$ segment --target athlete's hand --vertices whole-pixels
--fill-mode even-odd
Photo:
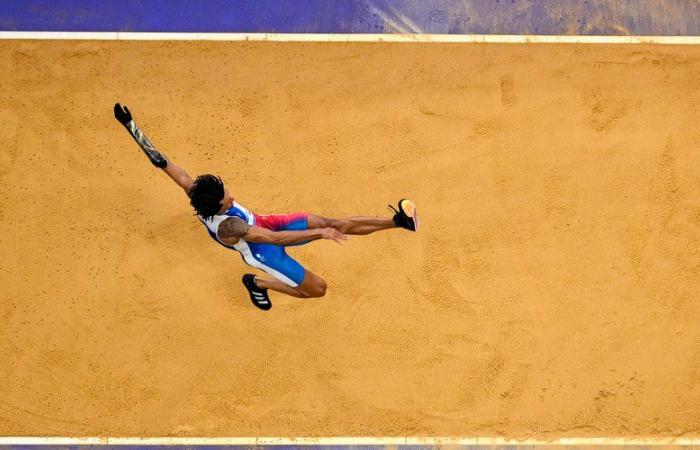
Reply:
[[[321,231],[321,235],[323,239],[327,239],[332,240],[341,245],[344,240],[347,240],[347,236],[334,228],[323,228]]]
[[[130,112],[126,106],[122,107],[118,102],[114,106],[114,116],[121,124],[125,126],[131,121],[132,121],[132,117]]]

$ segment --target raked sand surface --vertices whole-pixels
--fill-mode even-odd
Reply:
[[[199,436],[488,436],[552,438],[566,436],[699,436],[700,423],[700,46],[594,45],[201,43],[4,41],[0,43],[0,255],[0,435]],[[149,164],[111,113],[114,101],[125,103],[156,147],[193,174],[218,173],[241,204],[258,213],[308,211],[332,217],[389,214],[385,205],[407,196],[417,203],[423,226],[417,234],[399,230],[352,238],[342,247],[326,240],[290,250],[293,256],[330,283],[326,298],[300,301],[272,293],[273,309],[265,314],[252,306],[239,279],[248,269],[237,254],[215,244],[195,218],[182,191]]]

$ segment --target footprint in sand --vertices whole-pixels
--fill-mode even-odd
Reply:
[[[516,98],[514,88],[514,82],[512,74],[506,74],[500,78],[501,96],[501,102],[504,107],[513,107],[515,104],[517,99]]]
[[[590,118],[591,124],[596,131],[601,132],[609,130],[617,121],[626,116],[628,107],[627,101],[621,98],[617,98],[600,88],[595,88],[590,95]]]

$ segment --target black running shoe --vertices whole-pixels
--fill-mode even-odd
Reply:
[[[252,274],[245,274],[242,278],[243,283],[249,293],[251,300],[255,306],[263,310],[267,310],[271,309],[272,305],[267,293],[267,289],[263,289],[258,287],[255,283],[255,276]]]
[[[418,231],[419,223],[415,204],[411,200],[403,199],[398,202],[398,210],[389,204],[389,208],[395,212],[393,219],[395,226],[407,229],[411,231]]]

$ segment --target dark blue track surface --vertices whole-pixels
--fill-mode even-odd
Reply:
[[[557,34],[580,35],[700,35],[700,0],[119,0],[0,0],[0,30],[11,31],[140,31],[163,32],[269,32],[292,33],[420,33],[465,34]]]

